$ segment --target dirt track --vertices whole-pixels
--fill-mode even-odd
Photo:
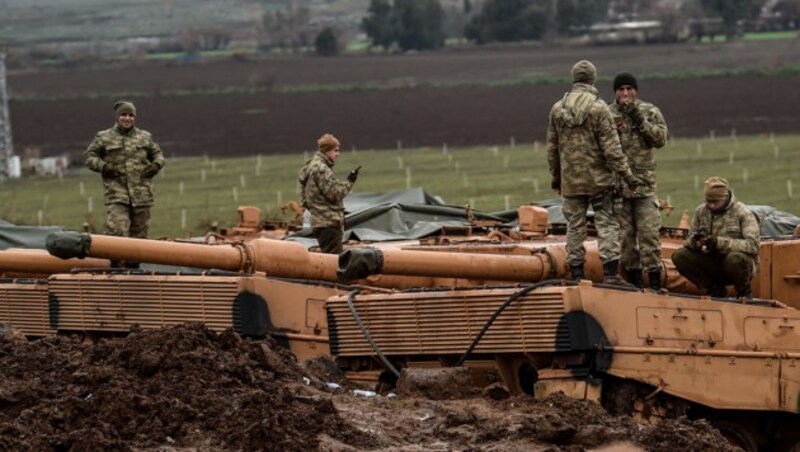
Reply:
[[[607,77],[623,69],[646,74],[748,69],[767,71],[794,64],[800,56],[800,46],[792,41],[705,46],[690,45],[588,48],[516,48],[402,56],[347,57],[328,59],[305,57],[248,62],[226,62],[189,66],[146,66],[13,75],[8,82],[16,96],[38,96],[36,100],[11,100],[13,133],[17,150],[36,146],[46,155],[69,152],[78,157],[97,131],[112,124],[113,92],[141,92],[148,96],[136,99],[141,127],[152,131],[168,155],[237,155],[283,153],[312,149],[315,137],[328,130],[343,138],[346,148],[394,148],[401,139],[404,146],[460,146],[508,143],[512,136],[518,143],[544,140],[547,115],[552,104],[569,88],[568,83],[498,87],[400,88],[385,90],[344,90],[306,94],[272,92],[203,96],[163,96],[158,93],[177,90],[232,86],[270,86],[278,88],[325,83],[379,83],[390,86],[448,82],[489,82],[529,75],[565,78],[575,60],[590,57]],[[716,134],[797,133],[800,120],[798,85],[800,75],[754,76],[640,81],[640,97],[661,107],[674,137],[703,136],[714,130]],[[612,97],[609,80],[600,81],[601,94],[606,100]],[[68,96],[60,100],[41,100],[54,95]]]
[[[0,449],[9,450],[174,450],[385,450],[526,450],[573,451],[614,446],[614,450],[685,451],[731,451],[718,432],[705,423],[673,419],[654,426],[640,425],[625,417],[611,417],[598,405],[557,395],[538,401],[522,396],[497,401],[484,397],[437,401],[413,397],[360,397],[321,359],[298,366],[292,355],[269,340],[248,341],[229,331],[217,334],[195,323],[158,330],[134,331],[128,338],[89,346],[76,339],[61,337],[30,342],[0,329]],[[342,382],[341,388],[326,390],[324,382]]]

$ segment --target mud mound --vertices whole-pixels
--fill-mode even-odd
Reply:
[[[353,391],[331,359],[319,358],[299,365],[291,354],[269,339],[257,341],[244,340],[230,330],[218,334],[196,323],[155,330],[133,330],[127,338],[87,345],[78,339],[63,336],[28,342],[11,332],[0,329],[0,434],[0,450],[246,450],[484,450],[501,451],[524,450],[576,451],[590,449],[668,451],[677,450],[730,451],[721,435],[706,423],[681,419],[664,421],[656,426],[640,425],[630,418],[612,416],[596,403],[571,399],[558,393],[540,401],[523,395],[493,401],[488,395],[437,401],[452,386],[468,386],[434,372],[423,372],[414,396],[384,397],[365,391]],[[430,381],[445,381],[444,387],[431,389]]]
[[[129,450],[134,448],[162,446],[236,450],[308,450],[316,448],[322,434],[346,443],[362,443],[361,434],[348,427],[338,415],[330,399],[321,398],[301,383],[302,373],[293,356],[270,340],[246,341],[230,330],[217,334],[196,323],[158,330],[134,331],[125,339],[116,342],[104,341],[89,347],[76,339],[60,337],[22,343],[0,339],[0,450]]]

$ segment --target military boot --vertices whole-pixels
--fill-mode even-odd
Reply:
[[[751,285],[747,284],[746,286],[736,288],[736,298],[739,299],[743,298],[748,300],[752,300],[753,298]]]
[[[582,263],[576,264],[571,264],[569,265],[571,277],[571,280],[575,281],[579,281],[585,278],[584,267],[584,263],[580,262]]]
[[[653,270],[649,270],[648,273],[649,285],[652,290],[656,292],[660,291],[662,287],[661,284],[661,269],[657,269]]]
[[[613,260],[603,264],[604,276],[602,283],[605,284],[620,286],[635,289],[636,287],[629,283],[619,276],[618,271],[618,260]]]
[[[706,288],[709,296],[717,298],[723,298],[727,296],[727,290],[725,285],[713,283]]]
[[[626,269],[626,273],[627,279],[630,283],[638,288],[643,288],[644,285],[642,269]]]

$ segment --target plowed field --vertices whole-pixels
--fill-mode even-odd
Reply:
[[[251,61],[225,61],[181,66],[150,63],[127,68],[80,69],[11,75],[9,82],[14,96],[10,105],[17,151],[33,146],[47,155],[69,152],[78,157],[96,131],[111,126],[113,99],[132,96],[139,109],[139,126],[151,131],[169,155],[234,155],[286,153],[312,149],[317,136],[329,130],[344,140],[344,148],[395,148],[401,140],[403,147],[488,145],[543,140],[549,108],[569,87],[568,75],[573,62],[585,58],[592,60],[601,72],[600,93],[607,100],[611,98],[610,78],[618,71],[629,70],[640,76],[640,97],[659,105],[675,137],[720,135],[798,132],[800,117],[798,86],[800,76],[792,69],[800,57],[800,48],[795,40],[725,44],[563,48],[521,47],[396,56],[352,56],[335,58],[291,57]],[[507,83],[522,78],[532,79],[532,83]]]

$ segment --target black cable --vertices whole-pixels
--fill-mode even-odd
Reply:
[[[371,346],[373,350],[377,355],[381,361],[396,377],[400,378],[400,373],[388,360],[372,338],[369,332],[361,320],[356,310],[353,302],[355,295],[359,293],[361,289],[356,289],[348,294],[348,306],[353,317],[361,330],[362,333]]]
[[[502,304],[497,309],[485,324],[481,331],[476,336],[466,351],[456,363],[454,367],[460,367],[472,352],[487,331],[499,316],[511,303],[535,289],[546,286],[555,285],[577,285],[577,283],[573,282],[558,280],[547,280],[529,285],[514,293]]]

